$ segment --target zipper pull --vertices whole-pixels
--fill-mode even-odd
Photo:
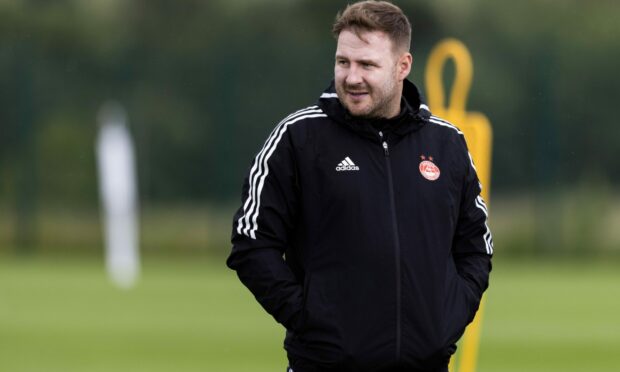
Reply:
[[[386,141],[384,141],[384,135],[382,131],[380,131],[378,132],[381,142],[382,140],[382,146],[384,150],[385,156],[388,157],[389,157],[388,145]]]

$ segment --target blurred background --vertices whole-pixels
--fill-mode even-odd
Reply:
[[[335,41],[329,32],[336,13],[347,1],[309,0],[148,0],[0,0],[0,311],[0,371],[94,371],[105,370],[262,371],[283,370],[287,362],[281,347],[283,332],[225,267],[233,212],[239,207],[242,177],[273,126],[288,113],[313,103],[332,78]],[[466,108],[483,113],[491,120],[494,133],[490,215],[495,245],[495,265],[484,318],[479,371],[609,371],[618,366],[620,294],[620,126],[618,122],[620,39],[617,1],[419,1],[395,1],[413,21],[413,80],[424,92],[424,73],[431,48],[445,37],[456,37],[467,45],[473,57],[474,77]],[[135,147],[138,186],[142,275],[134,290],[117,290],[107,279],[104,266],[104,245],[95,148],[100,107],[111,99],[124,106]],[[446,66],[446,88],[451,87],[455,67]]]

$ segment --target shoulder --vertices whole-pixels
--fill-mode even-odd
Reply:
[[[459,159],[465,163],[469,164],[471,158],[466,141],[466,139],[462,130],[452,123],[438,116],[430,115],[427,120],[429,121],[425,127],[431,132],[431,136],[435,138],[438,142],[442,143],[446,146],[451,149],[451,153],[455,156],[455,159]]]
[[[309,128],[317,127],[317,122],[324,120],[327,116],[318,106],[312,105],[296,111],[292,112],[279,121],[272,130],[264,144],[263,149],[267,148],[271,151],[282,151],[287,148],[296,148],[304,145],[307,141]]]
[[[463,133],[457,126],[450,122],[438,116],[430,115],[427,120],[428,120],[428,126],[432,130],[445,137],[450,138],[458,139],[463,138]]]
[[[318,105],[312,105],[296,111],[290,114],[285,117],[277,124],[276,128],[281,128],[290,129],[289,127],[293,126],[298,127],[313,123],[318,119],[328,117]]]
[[[322,132],[327,126],[325,124],[329,123],[328,115],[317,105],[312,105],[296,111],[283,118],[276,126],[273,130],[272,135],[279,136],[286,136],[293,147],[299,147],[303,146],[312,138],[316,136],[318,132]]]

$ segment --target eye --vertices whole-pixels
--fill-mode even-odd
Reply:
[[[345,60],[337,60],[336,63],[338,66],[346,67],[348,64],[349,63]]]
[[[363,65],[361,66],[365,69],[370,69],[375,66],[372,63],[364,62],[360,64]]]

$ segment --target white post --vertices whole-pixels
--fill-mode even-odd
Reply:
[[[111,280],[118,286],[124,289],[129,289],[134,286],[140,271],[138,224],[137,211],[137,193],[134,148],[131,137],[126,125],[126,113],[120,104],[111,102],[103,105],[99,111],[98,120],[100,125],[96,148],[98,167],[101,206],[105,237],[105,253],[106,267]]]

